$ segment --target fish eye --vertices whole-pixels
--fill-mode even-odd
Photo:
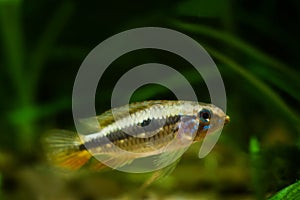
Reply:
[[[199,113],[199,118],[204,122],[208,122],[210,120],[211,116],[211,111],[207,109],[202,109]]]

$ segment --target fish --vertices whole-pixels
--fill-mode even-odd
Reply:
[[[73,171],[81,168],[94,158],[99,158],[95,165],[100,169],[108,167],[119,168],[128,165],[137,159],[146,158],[153,156],[157,156],[155,165],[163,166],[167,172],[172,171],[178,160],[190,144],[202,141],[207,134],[213,134],[230,121],[230,117],[223,112],[220,108],[212,104],[191,101],[177,100],[148,100],[150,101],[138,102],[111,109],[96,117],[98,124],[93,128],[94,132],[86,134],[83,134],[65,130],[53,130],[45,137],[44,141],[47,157],[54,166]],[[90,123],[91,120],[86,119],[81,122],[87,127],[96,125]],[[171,167],[167,168],[171,163],[175,163]],[[161,177],[157,173],[154,177]]]

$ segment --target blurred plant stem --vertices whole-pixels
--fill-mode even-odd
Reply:
[[[0,173],[0,199],[3,199],[3,188],[2,190],[3,184],[3,179],[1,171]]]
[[[173,23],[172,24],[181,29],[183,29],[187,31],[199,33],[206,36],[219,40],[244,52],[249,55],[253,56],[254,58],[279,70],[286,74],[291,75],[291,77],[296,78],[298,77],[296,72],[278,60],[277,60],[256,48],[246,42],[235,36],[225,31],[221,30],[217,30],[210,27],[198,24],[191,24],[174,20],[169,22]]]
[[[233,60],[221,53],[213,49],[206,46],[205,47],[212,56],[219,60],[226,65],[229,69],[243,77],[259,90],[261,94],[262,95],[269,100],[270,104],[274,104],[274,108],[282,112],[279,112],[285,115],[286,119],[288,119],[291,123],[295,125],[295,129],[300,133],[300,126],[299,128],[300,121],[299,116],[291,110],[287,104],[282,100],[280,96],[275,93],[271,88],[251,73],[237,63]]]
[[[210,27],[199,24],[194,24],[183,22],[176,20],[170,20],[170,23],[177,27],[186,31],[195,33],[212,38],[224,43],[226,48],[233,47],[237,50],[246,54],[249,58],[254,59],[264,64],[264,66],[279,71],[283,78],[288,77],[295,84],[286,86],[279,82],[275,80],[271,79],[272,83],[273,84],[285,91],[298,100],[300,100],[299,90],[300,88],[298,84],[299,73],[294,70],[290,67],[278,60],[272,57],[267,54],[244,41],[238,37],[226,31],[214,29]],[[262,76],[262,78],[268,79],[269,76]]]
[[[260,146],[259,142],[256,137],[252,137],[250,138],[249,147],[250,156],[251,162],[251,171],[252,183],[252,187],[255,193],[256,198],[257,200],[261,200],[265,199],[264,197],[265,192],[263,182],[264,184],[261,174],[261,165]]]
[[[14,105],[14,109],[17,109],[29,106],[30,102],[30,97],[26,94],[26,90],[25,86],[27,77],[24,74],[25,57],[24,44],[24,35],[22,27],[21,12],[22,1],[2,1],[0,4],[0,18],[1,22],[2,38],[4,51],[6,58],[6,69],[11,81],[14,91],[12,91],[10,95],[14,94],[10,100],[12,102],[6,102]],[[18,133],[18,140],[19,144],[22,149],[28,149],[27,145],[31,144],[32,133],[34,132],[34,127],[27,123],[18,123],[15,128]]]
[[[27,52],[24,47],[24,37],[22,21],[22,0],[14,0],[10,1],[0,1],[0,23],[2,34],[3,47],[6,59],[6,66],[5,68],[10,79],[10,84],[12,84],[14,91],[7,95],[9,96],[7,104],[12,105],[15,112],[13,112],[11,121],[13,127],[17,133],[16,143],[22,152],[29,152],[33,150],[32,146],[36,138],[37,126],[37,116],[31,116],[35,113],[30,113],[36,106],[36,101],[38,81],[39,76],[47,58],[49,50],[50,50],[62,29],[71,15],[74,7],[72,3],[68,1],[64,1],[57,10],[52,19],[39,40],[38,40],[36,49],[28,56]],[[21,113],[21,115],[13,115],[15,113]]]
[[[29,60],[29,64],[31,68],[31,78],[29,81],[29,86],[28,90],[29,94],[35,94],[37,89],[39,79],[41,71],[47,60],[56,40],[67,23],[71,16],[74,11],[74,4],[69,1],[64,1],[57,9],[54,14],[51,20],[45,28],[42,35],[38,39],[36,47],[30,55]]]
[[[24,78],[22,73],[24,66],[24,43],[23,32],[21,23],[21,1],[0,1],[0,19],[2,36],[3,48],[5,49],[3,52],[7,58],[6,63],[7,61],[7,72],[11,78],[11,82],[17,93],[22,95],[19,96],[22,97],[21,101],[25,101],[26,95],[25,96],[26,91],[23,90]]]

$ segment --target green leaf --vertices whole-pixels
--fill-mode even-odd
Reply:
[[[280,191],[270,198],[268,199],[271,200],[280,200],[284,199],[291,200],[296,200],[300,199],[300,181],[297,182],[293,184],[288,186]]]

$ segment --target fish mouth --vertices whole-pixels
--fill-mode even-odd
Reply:
[[[230,121],[230,117],[227,115],[226,114],[225,120],[225,124],[228,124]]]

